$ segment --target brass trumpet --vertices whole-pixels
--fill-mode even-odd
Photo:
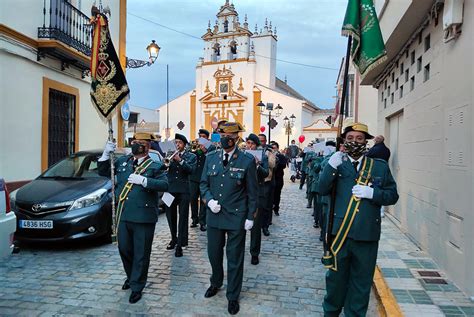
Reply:
[[[168,155],[164,158],[163,159],[163,164],[167,167],[169,167],[171,160],[175,155],[179,153],[179,152],[177,149],[175,152],[170,154],[169,152]]]

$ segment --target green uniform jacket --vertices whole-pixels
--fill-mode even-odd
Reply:
[[[257,172],[258,194],[258,207],[259,209],[264,208],[265,204],[266,204],[265,199],[265,188],[264,186],[265,182],[265,178],[268,177],[269,173],[268,157],[265,155],[262,156],[262,161],[258,164],[256,168]]]
[[[312,179],[311,186],[311,192],[313,192],[317,193],[319,189],[319,174],[321,170],[321,164],[323,160],[323,157],[317,156],[318,157],[313,157],[313,161],[311,165],[310,175]]]
[[[195,152],[196,158],[197,158],[196,162],[196,166],[194,170],[191,174],[189,179],[191,181],[199,183],[201,179],[203,169],[207,154],[215,150],[215,146],[211,145],[206,153],[203,153],[203,152],[199,150]]]
[[[171,159],[168,171],[168,179],[169,187],[168,191],[171,193],[190,193],[189,184],[189,178],[195,169],[197,160],[196,155],[190,152],[185,151],[182,155],[182,159],[183,163],[181,164],[178,162]]]
[[[209,153],[206,159],[200,184],[201,195],[206,204],[212,199],[217,200],[221,207],[220,213],[215,214],[207,207],[207,225],[218,229],[231,230],[241,230],[244,226],[245,219],[253,220],[253,214],[257,208],[257,175],[255,159],[252,155],[243,152],[236,148],[226,167],[223,166],[223,150],[219,150]]]
[[[138,223],[156,223],[158,219],[158,209],[159,201],[158,192],[164,192],[168,190],[168,181],[165,172],[161,163],[157,162],[153,162],[141,175],[147,178],[147,188],[134,184],[126,199],[120,220]],[[127,184],[129,175],[134,172],[133,163],[134,159],[132,155],[117,158],[114,165],[116,178],[115,195],[116,203],[118,203],[118,198],[124,187]],[[110,177],[110,163],[108,159],[107,161],[98,162],[98,171],[100,176]]]
[[[351,228],[348,234],[349,238],[360,241],[376,241],[380,240],[381,226],[380,212],[381,206],[394,205],[398,200],[397,186],[392,176],[388,165],[385,161],[378,159],[374,159],[374,163],[371,174],[369,185],[374,188],[373,199],[362,199],[359,206],[359,210],[355,217]],[[350,200],[352,196],[352,188],[356,183],[358,176],[354,168],[349,159],[345,160],[343,158],[343,162],[336,170],[331,165],[327,164],[321,174],[319,181],[319,193],[323,195],[329,195],[334,182],[337,177],[336,199],[334,221],[332,234],[336,235],[341,225],[347,209]]]

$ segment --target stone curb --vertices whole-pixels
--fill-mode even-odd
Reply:
[[[381,317],[402,317],[404,316],[398,303],[395,297],[388,286],[379,267],[376,265],[375,272],[373,282],[373,289],[376,297],[378,301],[378,306],[379,312]]]

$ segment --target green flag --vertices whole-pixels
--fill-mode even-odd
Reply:
[[[352,36],[353,40],[352,42],[351,57],[362,78],[370,71],[384,61],[387,57],[378,19],[372,0],[348,0],[348,4],[342,28],[342,34],[346,36]]]

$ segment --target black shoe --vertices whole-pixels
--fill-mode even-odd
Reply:
[[[320,240],[322,242],[324,239],[321,235],[319,238],[319,242]]]
[[[239,302],[236,300],[229,300],[228,305],[228,310],[229,314],[234,315],[238,313],[240,309]]]
[[[309,204],[305,207],[308,208],[312,208],[312,206],[313,205]]]
[[[262,231],[265,236],[269,236],[270,234],[269,230],[267,229],[269,228],[263,228]]]
[[[257,256],[253,256],[252,254],[251,263],[253,265],[258,265],[259,263],[259,257]]]
[[[201,225],[200,227],[200,231],[204,231],[203,232],[207,231],[206,225]]]
[[[279,211],[274,211],[274,213],[276,216],[280,216]]]
[[[319,228],[319,224],[318,223],[314,223],[313,226],[315,228]]]
[[[176,241],[172,241],[174,240],[170,241],[170,242],[166,248],[167,250],[171,250],[175,249],[176,243],[177,245]]]
[[[176,247],[175,253],[175,257],[182,257],[183,255],[183,251],[182,247],[178,247],[180,246]]]
[[[199,225],[197,223],[193,222],[190,227],[193,228],[195,228]]]
[[[129,281],[130,280],[126,279],[122,287],[122,290],[126,290],[130,289],[130,286]]]
[[[129,298],[129,303],[133,303],[132,304],[137,302],[141,299],[142,295],[142,292],[141,291],[137,292],[132,291],[132,292]]]
[[[206,291],[205,295],[203,296],[206,298],[210,298],[216,295],[219,289],[218,287],[215,287],[211,285]]]

